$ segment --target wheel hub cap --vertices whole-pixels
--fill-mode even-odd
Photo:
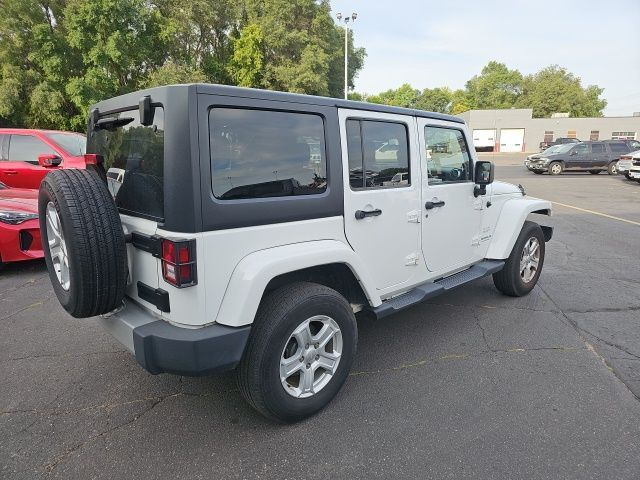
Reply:
[[[50,201],[46,208],[46,226],[49,252],[51,257],[52,265],[59,283],[64,290],[68,290],[70,285],[70,280],[68,258],[66,243],[62,229],[60,219],[54,204]]]
[[[327,385],[337,370],[341,358],[343,345],[341,331],[334,319],[324,315],[318,315],[305,320],[294,330],[285,344],[280,361],[280,378],[282,385],[287,393],[296,398],[304,398],[309,397],[317,393]]]
[[[520,262],[520,275],[525,284],[532,281],[538,269],[540,258],[540,245],[538,239],[532,236],[524,245]]]

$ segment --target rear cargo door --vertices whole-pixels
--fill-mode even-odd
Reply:
[[[118,183],[117,188],[110,188],[119,211],[124,233],[133,235],[132,242],[127,244],[129,274],[127,290],[127,295],[147,307],[159,313],[156,306],[140,297],[140,290],[154,291],[159,285],[159,266],[158,243],[154,237],[158,228],[158,223],[164,221],[164,113],[162,107],[155,107],[152,126],[140,124],[139,109],[136,104],[129,110],[100,114],[103,127],[91,129],[88,137],[87,152],[103,156],[106,169],[119,169],[120,175],[110,181]]]

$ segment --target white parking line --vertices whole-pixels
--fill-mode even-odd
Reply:
[[[640,226],[640,222],[638,222],[618,217],[599,212],[594,211],[562,203],[553,201],[551,203],[561,206],[596,215],[611,219],[616,220],[638,226]]]

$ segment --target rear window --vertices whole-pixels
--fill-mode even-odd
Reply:
[[[629,149],[624,143],[610,143],[609,145],[612,152],[617,153],[626,153],[630,150]]]
[[[99,129],[94,129],[90,134],[86,151],[104,156],[105,169],[114,168],[123,169],[125,173],[119,188],[111,190],[120,211],[127,214],[162,221],[164,216],[163,172],[164,162],[164,113],[162,107],[155,107],[154,124],[146,127],[140,124],[138,109],[107,115],[99,120],[110,119],[119,121]]]
[[[226,108],[212,108],[209,115],[212,176],[212,190],[216,198],[226,200],[321,194],[326,191],[327,185],[323,119],[319,115],[275,111]]]
[[[67,133],[51,132],[44,135],[61,147],[64,151],[73,156],[83,156],[86,152],[86,137],[83,135],[71,133]]]

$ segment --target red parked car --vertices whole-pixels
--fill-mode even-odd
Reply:
[[[86,137],[78,133],[30,129],[0,129],[0,181],[9,187],[18,188],[30,188],[37,189],[45,175],[52,169],[63,168],[85,168],[85,161],[84,156],[86,145]]]
[[[0,182],[0,268],[4,263],[43,258],[43,253],[39,228],[37,197],[38,197],[38,190],[9,188]]]

